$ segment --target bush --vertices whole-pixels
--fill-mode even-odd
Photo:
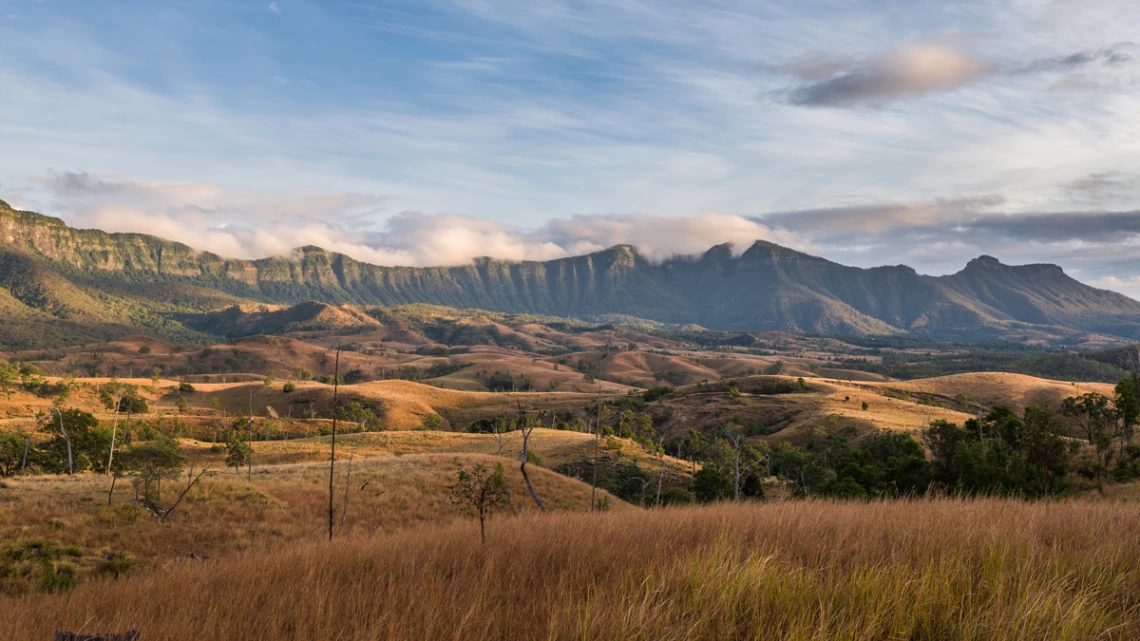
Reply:
[[[183,382],[179,384],[178,389],[179,392],[192,393],[196,391],[194,386],[187,382]]]
[[[283,392],[287,394],[292,392],[296,390],[296,385],[292,382],[286,382],[283,387]]]

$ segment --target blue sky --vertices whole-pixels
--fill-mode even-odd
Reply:
[[[84,226],[155,233],[228,255],[259,256],[317,243],[373,262],[411,264],[455,263],[486,254],[512,259],[549,258],[631,241],[655,256],[701,251],[711,244],[765,238],[855,265],[908,263],[929,274],[956,271],[971,257],[988,252],[1007,262],[1055,262],[1085,281],[1140,296],[1140,46],[1140,12],[1124,0],[1024,0],[944,2],[425,0],[418,2],[229,2],[0,0],[0,198]]]

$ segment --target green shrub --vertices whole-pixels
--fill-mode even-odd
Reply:
[[[292,392],[296,390],[296,385],[292,382],[286,382],[283,387],[283,392],[287,394]]]

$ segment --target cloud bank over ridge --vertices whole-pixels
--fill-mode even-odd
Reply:
[[[1140,210],[1133,209],[1008,213],[1006,199],[996,194],[917,202],[878,203],[770,213],[756,217],[710,211],[673,214],[646,212],[545,217],[532,228],[459,213],[392,212],[386,197],[364,194],[307,192],[231,192],[210,184],[150,181],[75,172],[36,176],[35,195],[27,203],[13,198],[12,204],[62,217],[73,226],[153,234],[227,257],[252,258],[290,254],[294,249],[310,244],[380,265],[429,266],[462,264],[483,256],[511,260],[545,260],[589,253],[619,244],[632,244],[652,260],[699,254],[716,244],[729,243],[742,252],[756,240],[765,240],[861,267],[904,263],[931,274],[951,273],[979,254],[995,255],[1007,263],[1056,262],[1083,281],[1138,297],[1140,288]],[[1059,187],[1101,194],[1140,189],[1140,182],[1134,174],[1092,174]]]

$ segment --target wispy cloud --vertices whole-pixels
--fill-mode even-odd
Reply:
[[[283,13],[280,7],[277,2],[270,2],[267,8],[270,12],[279,15]]]

